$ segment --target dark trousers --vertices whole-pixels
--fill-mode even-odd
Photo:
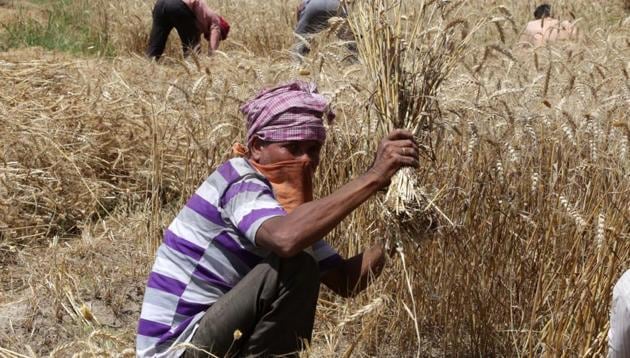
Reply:
[[[280,355],[297,356],[297,352],[302,349],[305,341],[310,342],[313,326],[320,281],[318,265],[310,255],[303,252],[291,258],[280,258],[273,253],[248,273],[238,284],[210,307],[200,322],[191,343],[219,357],[243,356],[248,357],[264,357]],[[184,355],[185,358],[207,357],[202,352],[189,348]],[[234,333],[237,329],[243,334],[239,339],[235,339]]]
[[[153,22],[147,52],[147,56],[158,59],[163,54],[169,34],[174,27],[177,31],[182,43],[184,55],[186,56],[199,45],[201,34],[196,25],[196,19],[191,9],[181,0],[158,0],[155,5],[153,11]]]

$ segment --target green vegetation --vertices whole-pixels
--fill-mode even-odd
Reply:
[[[80,53],[92,55],[113,56],[115,52],[109,41],[109,24],[107,14],[93,14],[94,8],[89,6],[89,2],[84,0],[68,0],[46,1],[39,0],[35,2],[44,8],[45,21],[34,19],[22,6],[15,20],[3,25],[5,41],[2,41],[2,49],[36,46],[74,53]]]

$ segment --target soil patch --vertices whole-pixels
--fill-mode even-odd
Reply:
[[[68,348],[61,355],[76,353],[106,339],[111,341],[112,354],[117,354],[132,347],[136,324],[139,314],[147,273],[151,266],[141,242],[128,239],[128,230],[117,230],[116,235],[110,230],[87,229],[82,236],[50,247],[30,250],[28,254],[23,251],[17,257],[16,262],[3,272],[3,283],[0,298],[0,346],[25,354],[31,350],[38,355],[47,355],[62,345]],[[124,220],[130,229],[140,230],[137,225],[142,225],[132,217]]]

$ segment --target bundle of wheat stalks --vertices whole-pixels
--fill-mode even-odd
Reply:
[[[371,102],[376,119],[375,138],[382,138],[393,129],[402,128],[410,130],[416,137],[421,149],[422,159],[435,162],[434,143],[437,139],[434,131],[441,114],[436,96],[442,83],[449,75],[463,55],[472,35],[483,23],[476,23],[471,31],[467,21],[456,16],[462,2],[424,1],[410,5],[400,0],[367,0],[344,5],[352,7],[349,23],[355,35],[358,49],[371,77]],[[384,200],[386,211],[396,217],[407,233],[415,235],[435,224],[434,219],[441,218],[452,225],[452,221],[434,204],[424,188],[419,185],[422,181],[422,172],[404,168],[392,181]]]

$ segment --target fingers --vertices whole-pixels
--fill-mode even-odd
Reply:
[[[374,172],[384,186],[388,185],[390,179],[401,167],[419,167],[419,156],[420,150],[411,132],[407,130],[397,129],[389,133],[381,142],[376,154],[375,160],[370,170],[373,174]]]
[[[389,147],[399,148],[397,149],[407,148],[412,149],[411,151],[406,149],[404,150],[397,150],[395,151],[401,153],[406,156],[412,156],[417,157],[419,152],[419,147],[415,140],[413,135],[409,130],[396,129],[389,133],[386,138],[380,143],[384,146]]]
[[[402,155],[397,158],[398,162],[400,163],[401,167],[419,167],[419,161],[417,156],[408,156]]]
[[[410,157],[414,158],[418,157],[418,153],[416,149],[407,147],[403,147],[402,149],[401,147],[401,154],[406,157]]]
[[[417,159],[419,156],[419,148],[417,144],[411,140],[405,139],[407,140],[403,140],[387,141],[386,145],[392,153],[400,154],[400,155],[412,157]]]
[[[391,167],[395,172],[401,167],[405,167],[409,166],[414,167],[419,167],[419,149],[412,147],[399,147],[391,145],[386,152],[385,158],[389,158]]]
[[[415,158],[418,158],[419,154],[419,148],[415,143],[410,140],[399,140],[393,141],[387,140],[382,143],[382,153],[393,156],[397,155],[408,156]]]
[[[391,144],[397,147],[402,148],[412,148],[418,150],[418,146],[414,141],[407,139],[403,140],[399,140],[391,141]]]
[[[395,129],[388,134],[386,138],[389,140],[402,140],[406,139],[414,141],[414,139],[413,135],[410,131],[402,129]]]

